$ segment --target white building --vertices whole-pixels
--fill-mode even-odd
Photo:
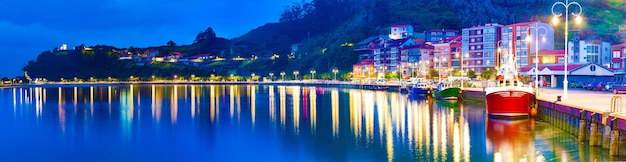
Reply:
[[[569,63],[596,63],[606,67],[611,67],[611,43],[602,39],[597,36],[592,36],[585,38],[581,38],[578,34],[574,34],[576,35],[568,42],[568,47]]]
[[[391,30],[389,37],[390,38],[394,40],[408,38],[413,36],[414,30],[413,26],[411,25],[394,25],[396,26],[392,26],[390,30]]]

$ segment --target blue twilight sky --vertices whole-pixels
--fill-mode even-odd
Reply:
[[[0,77],[14,77],[22,74],[21,68],[29,60],[34,60],[40,52],[52,49],[66,43],[70,48],[82,44],[89,46],[98,44],[111,45],[121,48],[130,46],[141,47],[164,45],[167,41],[172,40],[180,45],[192,43],[198,33],[211,25],[218,37],[231,38],[240,36],[250,30],[269,22],[277,22],[284,7],[300,0],[55,0],[12,0],[3,2],[0,6],[0,46],[3,50],[0,53],[1,60]]]

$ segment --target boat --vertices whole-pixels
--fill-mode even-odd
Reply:
[[[446,82],[442,82],[438,84],[437,87],[436,91],[433,92],[433,96],[435,99],[450,100],[457,100],[460,94],[461,90],[459,87],[452,86],[452,84]]]
[[[498,76],[496,77],[497,83],[485,88],[486,100],[485,99],[487,114],[490,117],[504,117],[508,118],[525,117],[529,115],[530,113],[532,103],[535,97],[532,87],[523,85],[519,78],[516,67],[514,64],[513,57],[509,54],[504,54],[502,62],[498,71]]]
[[[428,95],[432,90],[432,86],[424,82],[417,82],[411,86],[411,90],[410,91],[411,95]]]

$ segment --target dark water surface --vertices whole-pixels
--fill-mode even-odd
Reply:
[[[272,161],[596,161],[613,160],[608,157],[608,151],[578,143],[575,138],[545,123],[528,120],[495,120],[486,118],[484,102],[444,102],[412,97],[394,92],[321,87],[247,85],[123,85],[119,86],[55,86],[0,89],[0,161]]]

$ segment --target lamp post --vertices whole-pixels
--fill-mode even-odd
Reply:
[[[270,81],[274,81],[273,80],[274,73],[269,73],[270,77]]]
[[[332,70],[334,74],[334,80],[337,80],[337,77],[338,69],[334,69]]]
[[[539,20],[533,25],[528,28],[534,30],[536,34],[535,35],[535,62],[535,89],[536,87],[535,95],[538,95],[539,93],[538,73],[538,61],[539,63],[538,54],[538,48],[539,50],[538,43],[538,36],[541,35],[544,39],[547,34],[547,30],[545,27],[541,26],[539,26]],[[540,33],[540,32],[543,28],[544,33]],[[532,39],[527,39],[530,40]],[[529,36],[528,38],[530,38]]]
[[[312,75],[311,81],[312,80],[314,80],[316,78],[314,77],[316,72],[315,70],[311,70],[310,72]]]
[[[564,34],[564,38],[565,48],[564,46],[565,53],[564,57],[565,57],[564,69],[563,94],[562,99],[567,101],[568,97],[568,77],[567,79],[568,73],[568,63],[569,59],[568,52],[568,30],[569,14],[573,14],[572,15],[576,17],[575,20],[578,25],[581,21],[582,21],[580,16],[582,13],[582,7],[579,3],[575,2],[569,2],[569,0],[565,0],[565,4],[564,2],[555,2],[552,6],[552,11],[553,17],[552,22],[555,24],[559,22],[558,17],[565,15],[565,22],[564,26],[565,30]],[[557,13],[554,8],[559,5],[563,6],[565,10],[564,14],[560,12]],[[579,8],[578,12],[572,12],[570,13],[569,10],[570,4]]]
[[[280,74],[282,77],[282,81],[286,80],[284,78],[285,72],[281,72]]]
[[[254,80],[255,74],[256,73],[252,73],[251,75],[251,79],[250,79],[253,83],[255,79]]]
[[[293,73],[295,77],[295,80],[299,79],[297,77],[299,73],[299,71],[294,71]]]

